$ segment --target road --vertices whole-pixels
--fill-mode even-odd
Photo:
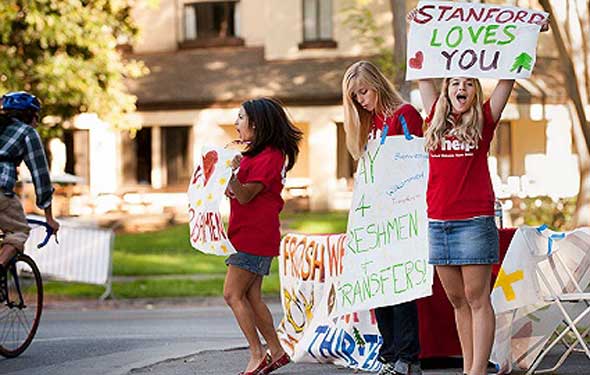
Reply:
[[[216,306],[171,307],[153,307],[149,305],[145,308],[94,310],[44,310],[40,327],[34,341],[24,354],[15,359],[4,359],[0,357],[0,374],[29,375],[37,374],[50,375],[90,375],[125,374],[132,370],[171,358],[176,358],[207,350],[223,349],[244,346],[245,342],[228,307],[220,304]]]
[[[45,311],[38,333],[31,347],[17,359],[0,359],[0,374],[21,375],[98,375],[151,374],[166,375],[189,374],[223,375],[237,373],[243,369],[248,353],[244,348],[246,344],[228,307],[218,300],[212,306],[201,303],[189,305],[146,305],[138,304],[116,308],[99,305],[88,309],[74,308],[58,310],[49,309]],[[288,365],[275,373],[280,374],[322,375],[327,374],[353,374],[353,370],[340,368],[327,364],[298,364]],[[557,374],[564,375],[590,374],[590,362],[582,355],[578,354],[566,362]],[[432,368],[432,364],[424,363],[427,375],[461,375],[459,369],[446,366]],[[270,305],[277,323],[280,306],[275,303]]]

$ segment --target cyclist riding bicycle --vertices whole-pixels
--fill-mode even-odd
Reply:
[[[0,251],[0,282],[4,281],[5,275],[5,267],[8,263],[18,252],[22,252],[30,230],[22,205],[13,191],[17,180],[17,167],[24,161],[31,174],[35,189],[36,199],[36,205],[44,211],[47,224],[53,229],[54,233],[58,231],[60,224],[54,219],[51,206],[53,190],[50,178],[48,164],[42,142],[36,128],[38,124],[41,104],[38,98],[28,92],[11,92],[2,97],[0,107],[0,229],[5,234]]]

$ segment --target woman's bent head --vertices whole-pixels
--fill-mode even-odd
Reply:
[[[391,116],[404,101],[392,84],[374,64],[368,61],[358,61],[349,67],[343,77],[342,86],[344,113],[344,125],[348,150],[355,159],[359,158],[367,141],[373,114],[381,114],[385,116]]]

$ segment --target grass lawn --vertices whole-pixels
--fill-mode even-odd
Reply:
[[[195,297],[222,296],[224,277],[216,277],[210,279],[202,280],[180,279],[139,279],[135,281],[127,282],[114,282],[112,287],[115,298],[148,298]],[[104,293],[104,287],[95,285],[51,281],[44,283],[44,291],[47,296],[59,296],[75,298],[88,298],[97,299]],[[278,295],[280,291],[279,279],[276,270],[271,276],[264,279],[263,286],[263,293],[266,295]]]
[[[201,296],[221,296],[223,287],[223,279],[226,269],[223,257],[203,254],[192,248],[188,238],[188,224],[178,224],[159,231],[144,233],[116,234],[113,261],[113,276],[137,276],[137,280],[126,282],[113,282],[113,292],[117,298],[147,298]],[[306,233],[341,233],[346,230],[347,212],[334,212],[332,213],[295,213],[282,215],[283,233],[293,232]],[[98,298],[104,291],[103,287],[83,284],[54,282],[45,282],[45,294],[77,297]],[[271,275],[264,280],[263,289],[264,294],[279,294],[278,264],[275,258],[272,265]],[[174,279],[142,279],[142,276],[179,275]],[[188,275],[210,275],[211,279],[203,280],[189,279]],[[187,275],[186,279],[181,276]]]
[[[197,251],[191,247],[188,237],[188,224],[178,224],[157,232],[128,234],[118,234],[115,238],[115,246],[113,264],[113,275],[120,276],[166,275],[197,274],[221,274],[225,273],[224,257],[207,255]],[[347,220],[347,212],[336,212],[332,213],[308,213],[286,214],[281,217],[284,229],[283,233],[291,232],[310,233],[341,233],[345,231]]]

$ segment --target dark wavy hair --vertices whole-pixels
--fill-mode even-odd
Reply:
[[[292,123],[280,102],[273,98],[264,97],[250,100],[243,102],[242,105],[248,117],[249,126],[254,126],[253,130],[255,135],[254,140],[243,154],[251,156],[255,156],[268,146],[274,147],[282,151],[287,156],[287,162],[286,171],[292,170],[299,152],[299,144],[304,134]]]

